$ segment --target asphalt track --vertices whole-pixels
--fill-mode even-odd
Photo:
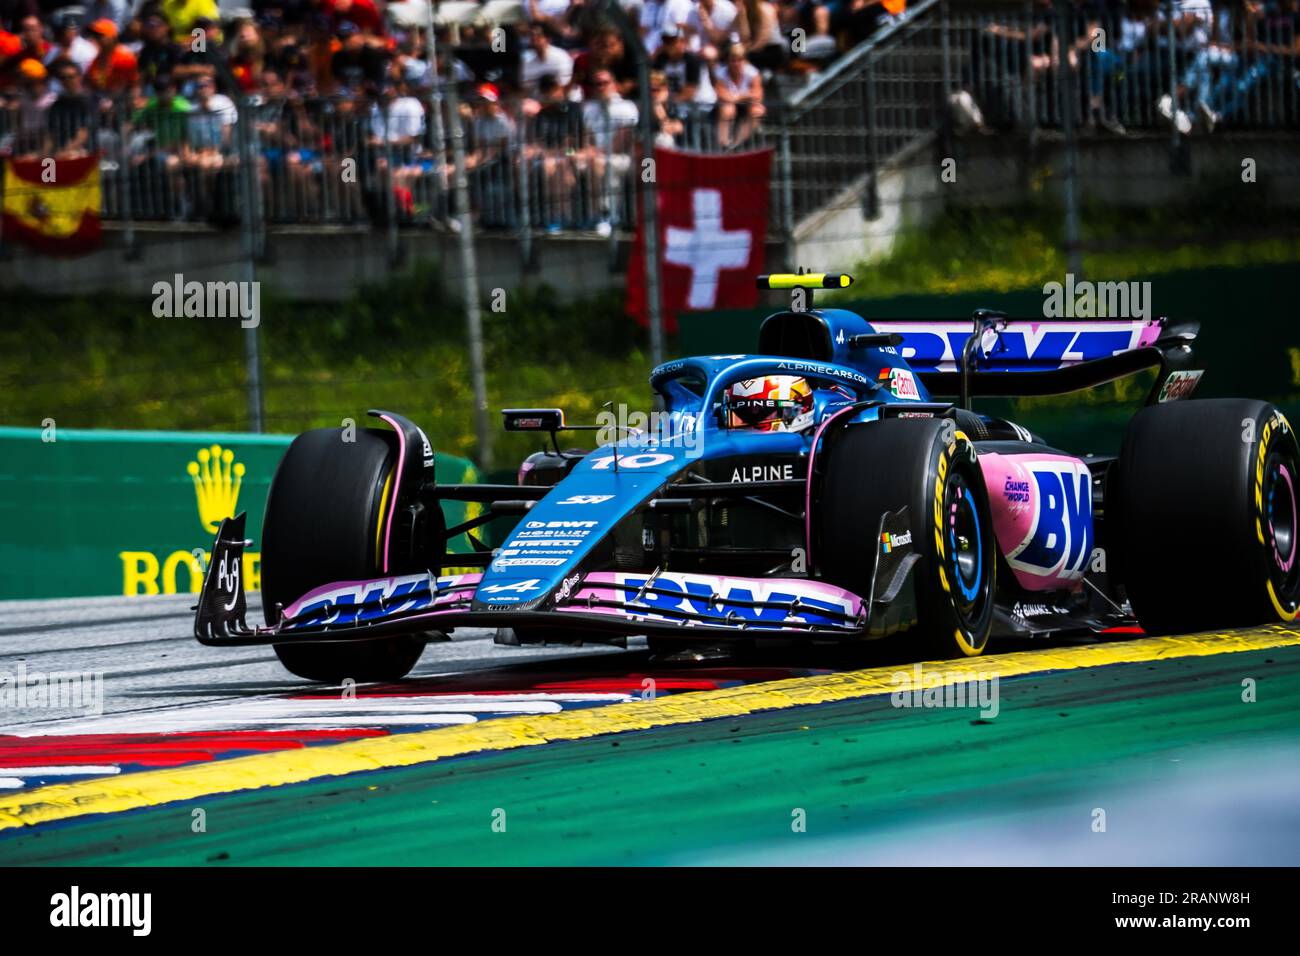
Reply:
[[[203,649],[190,636],[190,595],[167,598],[0,603],[0,674],[102,673],[102,713],[29,701],[0,708],[0,864],[131,864],[960,863],[1300,864],[1300,628],[1276,627],[1187,638],[1135,639],[1136,635],[1002,647],[986,659],[925,666],[952,686],[976,675],[999,675],[996,715],[975,707],[895,707],[905,645],[850,652],[783,649],[738,661],[690,666],[656,664],[636,640],[630,649],[497,648],[486,630],[430,645],[410,681],[346,694],[297,681],[281,670],[269,648]]]

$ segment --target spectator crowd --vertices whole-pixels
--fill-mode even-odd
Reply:
[[[141,218],[237,220],[241,191],[254,181],[269,221],[435,221],[449,217],[452,181],[442,102],[456,84],[473,207],[485,225],[610,229],[628,220],[641,121],[640,77],[631,38],[590,0],[496,0],[456,23],[440,21],[430,42],[425,3],[378,0],[251,0],[239,9],[204,0],[0,0],[0,158],[101,156],[107,206]],[[1085,126],[1123,133],[1128,125],[1172,124],[1185,134],[1260,115],[1261,104],[1294,123],[1300,79],[1296,0],[1072,0],[1065,14],[1050,0],[995,6],[951,0],[948,21],[966,36],[952,45],[964,54],[952,105],[959,125],[1002,129],[1059,122],[1061,78],[1073,74],[1074,108]],[[760,145],[771,106],[846,51],[907,16],[904,0],[616,0],[648,54],[649,122],[658,145],[715,152]],[[256,177],[241,177],[241,155],[256,164]]]
[[[1127,126],[1174,126],[1182,134],[1209,134],[1224,123],[1274,127],[1300,125],[1300,22],[1296,0],[1071,0],[1063,8],[1049,0],[1035,0],[1027,15],[975,15],[972,29],[965,89],[951,97],[958,126],[1004,128],[1059,124],[1061,106],[1071,107],[1086,129],[1125,135]],[[1061,92],[1073,90],[1074,99],[1068,103]],[[1068,72],[1074,81],[1068,88],[1062,83]]]
[[[267,216],[273,219],[349,219],[446,215],[450,185],[443,112],[433,113],[453,80],[460,98],[475,205],[492,224],[513,225],[520,187],[532,186],[535,222],[549,228],[610,227],[635,146],[640,120],[638,71],[625,34],[586,0],[518,0],[502,24],[485,20],[486,9],[462,23],[439,24],[429,45],[425,5],[368,0],[253,0],[247,8],[218,7],[217,0],[61,0],[0,0],[0,157],[72,157],[98,151],[104,172],[118,177],[133,215],[148,218],[236,218],[241,135],[251,137]],[[645,0],[621,5],[648,52],[652,122],[658,144],[726,151],[754,143],[772,93],[822,69],[838,55],[904,13],[904,0]]]

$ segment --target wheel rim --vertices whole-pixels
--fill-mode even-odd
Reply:
[[[1300,582],[1300,564],[1297,560],[1297,548],[1300,543],[1300,510],[1297,506],[1297,469],[1294,457],[1273,452],[1267,460],[1265,467],[1264,496],[1264,532],[1269,555],[1269,577],[1278,596],[1287,601],[1292,600]]]
[[[984,530],[981,526],[976,497],[963,475],[955,472],[950,479],[945,494],[945,513],[947,517],[947,571],[953,582],[952,594],[955,606],[964,624],[978,618],[982,612],[987,570],[984,548]]]

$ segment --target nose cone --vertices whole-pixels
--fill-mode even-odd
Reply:
[[[665,445],[605,446],[591,453],[514,527],[482,577],[474,598],[474,609],[531,610],[575,572],[599,542],[688,462],[685,450]]]

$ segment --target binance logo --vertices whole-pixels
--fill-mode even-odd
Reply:
[[[202,448],[196,454],[197,461],[191,461],[186,468],[194,483],[200,522],[209,533],[215,533],[221,520],[234,516],[245,467],[242,463],[233,463],[234,452],[214,443],[210,448]]]

